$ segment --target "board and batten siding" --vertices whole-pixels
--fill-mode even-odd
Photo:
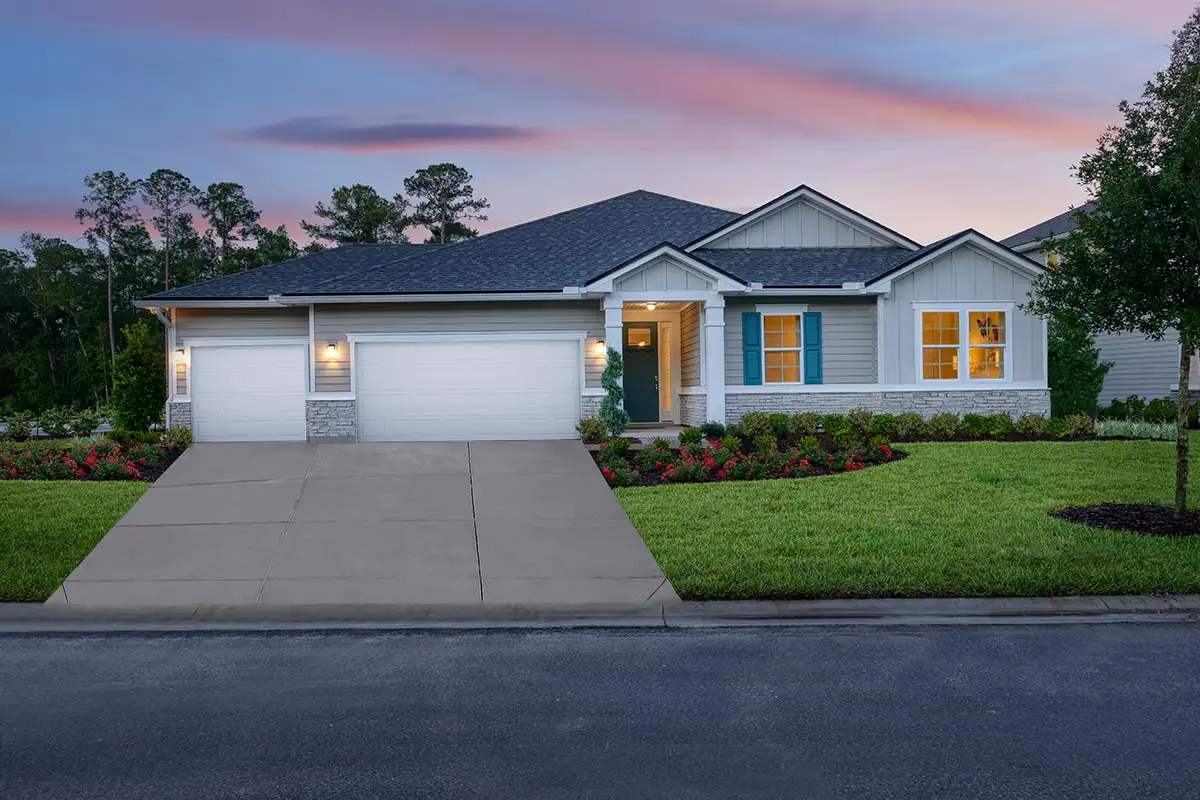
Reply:
[[[308,307],[283,308],[203,309],[178,308],[174,310],[176,347],[185,347],[191,339],[210,338],[308,338]],[[186,364],[176,364],[176,393],[183,396],[188,393]]]
[[[762,310],[764,314],[770,305],[806,305],[809,311],[822,313],[822,351],[823,383],[828,384],[863,384],[875,382],[876,364],[876,311],[874,297],[852,298],[810,298],[797,296],[784,298],[773,297],[769,300],[727,300],[725,314],[725,356],[727,385],[744,385],[742,313]]]
[[[715,290],[715,282],[679,263],[676,259],[663,255],[643,267],[625,276],[614,281],[614,290],[619,291],[661,291],[694,290],[710,291]]]
[[[1099,400],[1102,405],[1108,405],[1115,399],[1123,400],[1134,394],[1147,400],[1167,397],[1179,383],[1179,338],[1177,330],[1169,330],[1162,341],[1147,340],[1142,334],[1130,332],[1098,334],[1095,338],[1095,343],[1100,352],[1100,361],[1113,364],[1104,381]]]
[[[795,200],[768,215],[705,246],[711,248],[829,247],[868,247],[895,246],[895,243],[883,240],[849,220],[832,214],[802,200]]]
[[[680,313],[680,387],[701,386],[701,304],[693,302],[684,306]]]
[[[316,392],[351,392],[348,334],[427,333],[473,333],[539,331],[585,331],[587,338],[585,345],[585,371],[587,386],[598,387],[605,359],[596,344],[605,337],[603,308],[600,302],[555,301],[551,302],[471,303],[421,303],[316,305],[314,314]],[[336,358],[328,358],[327,345],[332,342],[339,346]]]
[[[891,295],[881,299],[883,332],[881,338],[884,348],[882,384],[919,384],[916,335],[917,315],[912,303],[1013,303],[1014,307],[1007,321],[1011,380],[1018,382],[1045,382],[1047,378],[1044,344],[1046,334],[1044,320],[1026,313],[1015,307],[1027,301],[1031,286],[1031,278],[1010,268],[968,243],[893,281]]]

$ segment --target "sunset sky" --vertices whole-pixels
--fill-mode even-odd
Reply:
[[[637,0],[186,0],[0,0],[0,246],[11,246],[24,229],[76,238],[82,230],[73,217],[87,173],[108,168],[141,177],[162,166],[179,170],[201,185],[224,180],[242,182],[270,224],[284,223],[299,236],[298,220],[336,185],[364,182],[390,196],[416,168],[454,160],[474,173],[477,191],[493,202],[487,231],[641,187],[738,211],[747,209],[804,182],[922,242],[971,226],[999,239],[1066,209],[1084,198],[1069,168],[1166,59],[1172,33],[1193,9],[1193,0]]]

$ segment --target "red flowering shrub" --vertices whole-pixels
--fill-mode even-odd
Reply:
[[[93,479],[104,480],[141,480],[143,469],[161,467],[167,458],[162,448],[155,446],[141,446],[125,451],[117,443],[105,442],[86,446],[54,449],[38,446],[24,446],[19,449],[0,449],[0,479],[43,480]]]
[[[612,460],[605,463],[601,468],[601,472],[610,486],[617,487],[637,485],[641,479],[640,473],[623,461]]]
[[[709,456],[700,457],[686,456],[685,456],[667,466],[662,473],[662,480],[666,483],[689,483],[702,482],[708,479],[710,472],[718,468],[717,463]]]

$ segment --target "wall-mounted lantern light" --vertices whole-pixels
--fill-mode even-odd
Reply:
[[[185,352],[184,348],[177,348],[174,352],[174,357],[176,362],[180,362],[184,361],[185,357]]]
[[[596,342],[595,347],[597,351],[602,352],[606,351],[606,344],[605,340],[601,339]]]
[[[328,342],[326,350],[326,354],[327,358],[333,359],[337,357],[338,353],[338,347],[336,342]]]

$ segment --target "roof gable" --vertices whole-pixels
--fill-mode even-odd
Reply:
[[[1001,241],[1003,245],[1021,251],[1036,249],[1044,239],[1062,236],[1078,228],[1076,214],[1080,212],[1089,213],[1096,208],[1096,202],[1089,202],[1074,208],[1043,222],[1026,229]]]
[[[916,242],[805,185],[800,186],[694,241],[687,246],[688,251],[699,249],[770,247],[903,247],[911,250],[919,247]]]
[[[868,283],[867,288],[886,288],[892,282],[933,262],[947,253],[962,247],[971,246],[1011,270],[1035,277],[1046,271],[1043,266],[973,229],[968,229],[914,251],[909,257],[895,264],[887,271]]]
[[[587,283],[583,290],[590,292],[625,292],[718,291],[736,291],[748,288],[744,283],[727,273],[669,243],[663,243]]]

